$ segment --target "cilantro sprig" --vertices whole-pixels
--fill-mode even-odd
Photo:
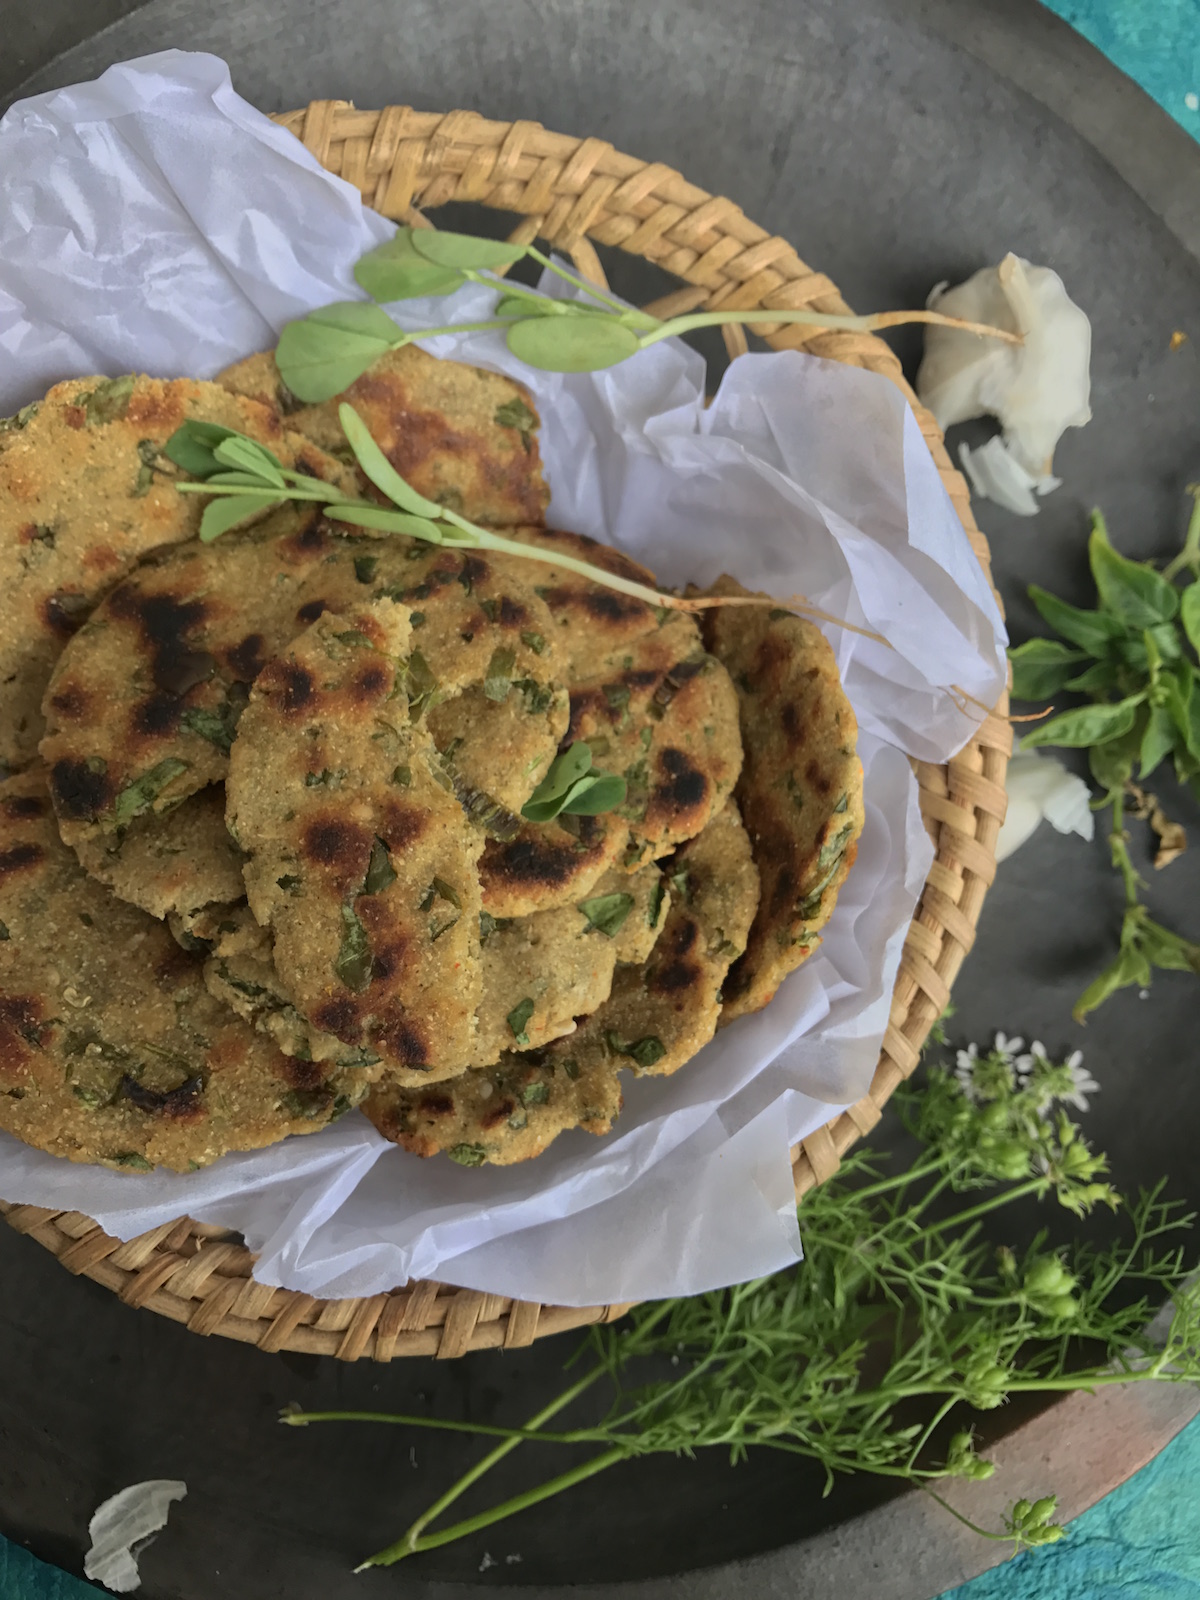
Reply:
[[[1118,954],[1079,997],[1073,1014],[1079,1022],[1120,988],[1149,985],[1153,968],[1200,972],[1200,945],[1152,920],[1139,892],[1146,886],[1131,861],[1125,824],[1126,801],[1135,795],[1134,773],[1142,783],[1169,760],[1177,780],[1200,799],[1200,487],[1191,486],[1194,504],[1182,550],[1163,570],[1124,557],[1113,548],[1101,513],[1093,512],[1088,556],[1099,603],[1091,610],[1076,607],[1033,585],[1029,593],[1039,613],[1060,637],[1032,639],[1011,651],[1014,698],[1043,701],[1065,690],[1087,695],[1088,703],[1060,713],[1035,727],[1023,740],[1023,749],[1054,747],[1088,749],[1090,771],[1102,794],[1093,808],[1110,812],[1108,839],[1113,866],[1121,874],[1125,895]],[[1175,580],[1188,574],[1182,588]]]
[[[785,308],[741,308],[689,313],[665,320],[622,304],[530,244],[516,244],[426,228],[401,227],[393,238],[362,256],[355,269],[356,280],[372,300],[341,302],[318,309],[284,328],[275,357],[286,387],[302,402],[319,403],[340,394],[384,354],[436,334],[486,330],[503,331],[510,351],[532,368],[565,373],[600,370],[614,365],[656,342],[700,328],[730,324],[789,324],[866,332],[918,321],[949,326],[1019,344],[1022,336],[926,310],[854,316]],[[491,319],[430,329],[404,330],[377,303],[447,295],[470,281],[502,292]],[[528,257],[588,297],[581,301],[557,301],[496,276]]]
[[[736,1464],[753,1448],[809,1458],[834,1477],[863,1471],[930,1491],[945,1480],[986,1480],[994,1471],[975,1438],[975,1418],[1019,1396],[1092,1391],[1128,1382],[1200,1382],[1200,1282],[1180,1245],[1193,1220],[1163,1198],[1161,1186],[1129,1203],[1102,1242],[1061,1246],[1043,1229],[1022,1249],[995,1247],[981,1225],[1018,1221],[1029,1201],[1055,1202],[1071,1217],[1118,1205],[1103,1155],[1093,1151],[1066,1109],[1078,1100],[1070,1062],[1055,1064],[1035,1050],[1027,1063],[998,1048],[974,1060],[969,1074],[934,1067],[923,1084],[896,1097],[918,1153],[899,1167],[864,1149],[849,1153],[836,1176],[807,1195],[798,1213],[806,1260],[796,1268],[725,1290],[639,1306],[616,1324],[592,1329],[560,1392],[520,1426],[375,1412],[285,1412],[281,1420],[293,1426],[333,1422],[471,1431],[494,1445],[393,1542],[359,1567],[385,1566],[485,1531],[638,1456],[727,1449]],[[572,1452],[557,1471],[456,1521],[445,1520],[450,1508],[525,1444]],[[1063,1538],[1053,1495],[1014,1501],[997,1530],[967,1525],[1018,1550]],[[1167,1298],[1163,1334],[1147,1326]]]

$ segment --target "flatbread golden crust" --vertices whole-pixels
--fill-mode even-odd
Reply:
[[[337,1072],[286,1057],[215,1001],[204,987],[200,963],[180,950],[162,924],[117,899],[89,876],[57,835],[42,768],[34,767],[0,786],[0,1127],[37,1148],[70,1160],[141,1172],[159,1166],[184,1171],[208,1164],[227,1151],[257,1148],[324,1125],[359,1101],[367,1086],[362,1074]]]
[[[223,782],[239,717],[262,666],[318,616],[384,597],[411,605],[413,628],[408,680],[413,716],[428,718],[472,815],[492,816],[486,795],[493,784],[503,805],[520,808],[551,763],[569,719],[562,656],[552,636],[549,613],[524,574],[499,569],[473,554],[340,535],[310,510],[285,506],[253,528],[205,546],[195,542],[165,550],[148,559],[105,599],[63,652],[45,698],[48,731],[41,745],[64,838],[91,859],[130,845],[145,824],[204,786]],[[148,884],[137,904],[168,896],[170,886]]]
[[[816,626],[778,608],[730,607],[710,610],[706,624],[709,646],[730,671],[738,691],[745,764],[736,794],[751,837],[762,881],[762,901],[744,955],[734,966],[725,985],[722,1024],[767,1005],[785,976],[801,964],[820,943],[820,934],[833,912],[839,890],[854,861],[864,822],[862,767],[856,752],[857,722],[841,684],[832,649]],[[732,579],[722,577],[711,593],[749,594]]]
[[[42,400],[0,425],[0,585],[5,597],[0,624],[0,763],[15,768],[33,759],[42,730],[41,702],[55,659],[100,597],[149,549],[195,537],[202,508],[200,497],[178,494],[173,481],[182,475],[159,451],[185,420],[205,420],[231,427],[269,446],[286,465],[345,482],[345,470],[301,437],[287,433],[276,410],[230,393],[214,383],[130,377],[108,380],[92,376],[57,384]]]
[[[721,987],[731,963],[743,948],[758,903],[759,883],[747,834],[731,801],[698,837],[678,849],[664,870],[673,886],[663,929],[646,962],[617,970],[609,999],[571,1034],[531,1054],[506,1053],[498,1064],[427,1091],[398,1091],[383,1083],[372,1092],[363,1109],[380,1132],[407,1150],[424,1156],[445,1153],[462,1165],[509,1164],[539,1156],[560,1133],[576,1126],[597,1134],[608,1133],[621,1107],[620,1072],[660,1075],[677,1072],[714,1035],[721,1006]]]
[[[170,812],[145,818],[141,827],[108,837],[89,837],[75,847],[83,869],[111,889],[116,896],[162,919],[173,913],[186,919],[214,903],[225,905],[243,898],[242,855],[226,828],[224,791],[221,785],[212,785],[189,797]]]
[[[539,420],[530,391],[508,378],[457,362],[439,360],[411,345],[385,355],[341,395],[317,405],[300,404],[281,383],[273,352],[259,353],[224,371],[217,381],[232,391],[281,408],[290,426],[333,454],[347,450],[337,411],[341,402],[352,404],[391,463],[418,492],[476,522],[500,527],[542,521],[550,497],[542,473],[537,436]]]
[[[328,612],[260,673],[233,744],[227,785],[228,823],[249,858],[244,872],[250,906],[259,923],[272,929],[275,967],[301,1015],[317,1029],[378,1057],[402,1081],[425,1082],[462,1070],[472,1054],[481,985],[477,859],[483,840],[461,811],[425,732],[411,721],[401,662],[410,640],[408,614],[393,602],[381,601],[341,616]]]
[[[485,917],[482,943],[483,995],[477,1018],[477,1043],[473,1066],[493,1065],[508,1048],[534,1049],[574,1032],[577,1020],[595,1011],[609,996],[617,964],[644,961],[657,936],[667,909],[658,868],[651,866],[631,875],[613,870],[596,884],[594,893],[579,903],[511,921],[495,922]]]

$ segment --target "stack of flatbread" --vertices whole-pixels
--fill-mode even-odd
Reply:
[[[620,1111],[625,1074],[674,1074],[728,1021],[768,1003],[782,979],[815,949],[854,854],[864,815],[855,722],[827,643],[811,624],[763,604],[689,613],[641,602],[558,564],[347,531],[307,504],[286,505],[209,545],[198,542],[199,496],[181,494],[164,443],[188,419],[222,423],[268,445],[285,465],[362,493],[336,414],[340,399],[352,403],[389,459],[418,492],[522,543],[650,585],[653,575],[615,550],[548,526],[534,406],[519,384],[408,348],[387,356],[334,402],[302,407],[281,385],[272,354],[251,357],[213,383],[136,378],[71,380],[0,426],[0,759],[10,775],[0,786],[0,1127],[57,1156],[129,1170],[185,1169],[319,1127],[356,1106],[404,1149],[473,1166],[536,1157],[564,1129],[606,1133]],[[605,813],[529,821],[521,813],[558,755],[582,740],[598,769],[624,778],[624,802]]]

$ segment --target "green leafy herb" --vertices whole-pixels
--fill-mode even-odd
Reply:
[[[215,711],[194,707],[185,709],[181,717],[181,725],[212,744],[226,754],[230,752],[240,718],[249,697],[244,693],[234,692],[242,686],[235,685],[219,709]]]
[[[517,1046],[521,1048],[529,1047],[529,1039],[526,1028],[536,1006],[533,998],[525,997],[508,1014],[506,1019]]]
[[[1071,1069],[1037,1055],[1022,1083],[1009,1053],[989,1052],[975,1059],[965,1085],[941,1068],[897,1099],[917,1152],[900,1170],[861,1148],[846,1156],[836,1176],[807,1195],[799,1212],[805,1262],[768,1278],[695,1297],[640,1305],[618,1323],[592,1328],[558,1395],[519,1427],[477,1423],[492,1447],[394,1542],[361,1565],[384,1566],[474,1535],[632,1459],[718,1448],[740,1462],[752,1448],[814,1459],[829,1478],[863,1472],[930,1488],[948,1479],[985,1480],[993,1473],[972,1437],[974,1416],[1021,1396],[1090,1391],[1132,1382],[1200,1382],[1200,1284],[1177,1242],[1193,1221],[1156,1189],[1122,1208],[1102,1244],[1055,1245],[1045,1230],[1022,1249],[995,1248],[980,1226],[984,1218],[1019,1220],[1023,1204],[1052,1201],[1077,1217],[1117,1203],[1102,1156],[1093,1152],[1066,1110],[1075,1092]],[[445,1521],[449,1508],[527,1441],[571,1452],[560,1471],[456,1522]],[[999,1529],[976,1531],[1020,1549],[1060,1539],[1053,1495],[1013,1502]],[[462,1428],[438,1416],[290,1411],[281,1420],[290,1425],[375,1421],[412,1428]],[[1166,1298],[1165,1332],[1147,1325]]]
[[[443,879],[435,876],[432,881],[432,887],[436,896],[448,902],[457,910],[462,910],[461,899],[454,887]]]
[[[506,699],[511,687],[512,673],[515,662],[515,652],[509,647],[499,647],[494,650],[485,673],[484,692],[488,699],[497,702],[502,702]]]
[[[634,896],[620,892],[611,894],[594,897],[578,904],[578,908],[588,921],[590,927],[612,938],[624,924],[634,904]]]
[[[486,942],[495,931],[499,924],[496,918],[486,911],[480,911],[480,938],[481,944]]]
[[[9,930],[6,924],[0,921],[0,941],[8,941],[11,937]]]
[[[354,570],[357,581],[368,586],[374,579],[379,563],[379,557],[368,555],[355,557],[353,564]]]
[[[152,1172],[155,1168],[145,1157],[135,1152],[126,1152],[106,1158],[109,1164],[118,1166],[126,1170],[141,1172]]]
[[[415,250],[410,229],[401,228],[392,239],[370,251],[357,262],[354,273],[357,282],[374,300],[382,302],[448,294],[461,286],[463,280],[460,270],[440,266]]]
[[[522,1104],[526,1107],[548,1103],[549,1095],[549,1084],[543,1080],[537,1080],[524,1086],[521,1093]]]
[[[36,415],[40,407],[40,402],[33,402],[18,410],[14,415],[0,419],[0,433],[13,432],[23,430]]]
[[[381,892],[397,879],[397,875],[392,865],[387,846],[384,840],[376,837],[373,844],[363,887],[363,893],[373,895]]]
[[[102,382],[88,394],[81,396],[77,402],[84,407],[86,425],[90,427],[104,425],[121,419],[125,416],[135,384],[135,377],[131,374]]]
[[[437,680],[421,651],[413,651],[404,665],[405,683],[409,701],[409,712],[411,720],[416,721],[432,703],[437,689]]]
[[[586,742],[576,741],[568,750],[556,758],[546,775],[522,810],[522,816],[533,822],[546,822],[562,814],[595,815],[615,809],[625,799],[625,780],[619,777],[598,772],[592,768],[592,751]]]
[[[654,1065],[666,1055],[666,1048],[657,1036],[647,1036],[626,1044],[614,1030],[608,1030],[605,1035],[606,1044],[612,1053],[633,1059],[640,1068],[645,1069]]]
[[[498,426],[513,428],[518,431],[524,451],[529,454],[533,446],[533,433],[538,425],[538,418],[531,408],[518,396],[496,408],[494,420]]]
[[[1193,486],[1193,508],[1183,549],[1163,571],[1120,555],[1113,547],[1101,514],[1093,513],[1089,557],[1099,603],[1093,611],[1075,607],[1036,587],[1029,591],[1040,613],[1067,642],[1035,638],[1011,651],[1016,697],[1042,700],[1065,690],[1088,695],[1091,701],[1036,724],[1023,740],[1023,748],[1062,747],[1088,749],[1091,773],[1104,794],[1097,806],[1111,811],[1108,841],[1114,867],[1121,877],[1126,897],[1117,956],[1081,995],[1074,1012],[1079,1021],[1122,987],[1149,985],[1153,968],[1200,971],[1200,946],[1153,921],[1139,896],[1143,885],[1130,855],[1123,817],[1135,770],[1144,781],[1170,758],[1177,778],[1200,797],[1200,665],[1195,661],[1197,622],[1200,617],[1200,486]],[[1183,572],[1190,574],[1181,589],[1174,580]]]
[[[113,808],[113,825],[118,828],[124,827],[148,810],[166,787],[178,776],[188,768],[189,763],[174,757],[168,757],[159,762],[140,777],[127,785],[116,795]]]
[[[479,1144],[460,1143],[451,1147],[447,1152],[451,1160],[462,1166],[471,1167],[477,1167],[483,1165],[487,1159],[487,1153],[485,1147]]]
[[[282,379],[297,398],[309,404],[328,400],[344,391],[384,354],[408,341],[394,322],[375,304],[368,302],[341,302],[321,308],[284,327],[276,353],[276,362]]]
[[[334,966],[335,973],[344,986],[355,993],[362,993],[371,981],[372,955],[366,930],[351,905],[343,905],[341,909],[342,933],[338,954]]]
[[[546,640],[540,633],[533,631],[523,631],[520,636],[523,643],[537,655],[543,654],[546,648]]]

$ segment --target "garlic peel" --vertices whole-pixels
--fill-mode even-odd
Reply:
[[[87,1577],[118,1593],[127,1593],[137,1589],[141,1583],[136,1556],[149,1540],[166,1525],[171,1504],[187,1495],[186,1483],[175,1480],[150,1480],[127,1487],[101,1504],[89,1522],[90,1547],[85,1558],[84,1569]]]
[[[1090,790],[1084,780],[1069,772],[1060,761],[1033,752],[1015,755],[1009,762],[1006,779],[1008,809],[996,843],[996,861],[1003,861],[1027,841],[1044,818],[1060,833],[1075,832],[1088,841],[1094,839],[1095,817],[1090,808]]]
[[[998,266],[983,269],[952,289],[940,284],[929,294],[928,307],[966,320],[987,323],[1022,335],[1023,343],[1015,345],[954,329],[931,326],[926,333],[924,357],[917,378],[917,393],[942,428],[986,414],[998,417],[1009,454],[1037,482],[1050,477],[1055,448],[1065,428],[1082,426],[1089,420],[1091,325],[1086,313],[1071,300],[1060,277],[1050,268],[1034,266],[1010,252]]]
[[[1027,471],[1011,452],[1001,436],[997,435],[973,451],[965,442],[959,446],[959,460],[976,496],[994,501],[1017,515],[1034,516],[1039,509],[1035,496],[1043,496],[1061,485],[1061,480],[1052,476],[1037,477]]]

